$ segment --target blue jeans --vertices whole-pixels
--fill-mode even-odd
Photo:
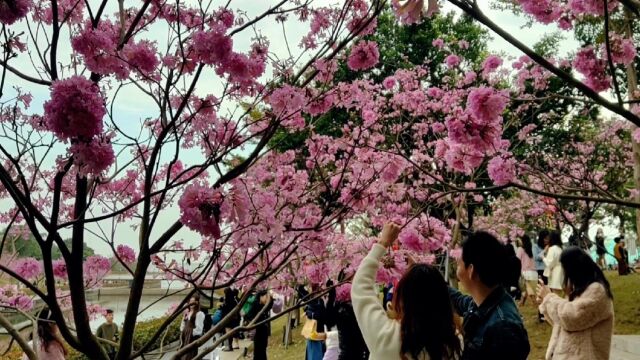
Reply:
[[[323,341],[315,341],[307,339],[306,342],[306,353],[305,360],[322,360],[324,356],[325,346]]]

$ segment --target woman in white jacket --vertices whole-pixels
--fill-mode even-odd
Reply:
[[[562,253],[562,243],[560,234],[557,232],[551,232],[549,235],[549,245],[545,248],[543,260],[545,264],[544,276],[548,276],[548,286],[555,294],[561,294],[563,289],[564,273],[560,261],[560,257]]]
[[[392,305],[397,319],[389,319],[376,290],[375,278],[381,259],[389,247],[396,239],[400,230],[398,225],[391,223],[384,226],[379,241],[362,261],[353,279],[351,294],[354,311],[365,342],[370,352],[369,360],[400,360],[455,359],[459,357],[461,348],[460,341],[456,335],[452,309],[447,286],[442,276],[436,268],[425,264],[415,264],[408,269],[396,286]]]
[[[565,272],[566,277],[563,283],[567,297],[563,298],[550,292],[546,286],[540,283],[538,292],[542,302],[539,308],[547,320],[552,323],[553,329],[546,355],[546,360],[608,360],[610,356],[610,350],[613,331],[614,316],[613,299],[609,284],[601,270],[588,254],[577,247],[568,247],[561,255],[560,262]]]

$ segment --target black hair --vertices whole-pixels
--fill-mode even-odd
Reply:
[[[554,231],[549,234],[549,245],[552,246],[556,245],[562,248],[563,246],[560,233],[556,231]]]
[[[106,309],[105,312],[107,314],[112,314],[115,312],[111,309]]]
[[[504,270],[507,266],[507,259],[508,257],[505,246],[501,243],[492,235],[483,231],[478,231],[469,235],[466,240],[462,243],[462,257],[465,267],[473,265],[475,273],[477,273],[482,283],[488,287],[492,287],[502,283],[505,278],[505,272]]]
[[[531,258],[533,258],[533,254],[532,247],[531,238],[526,234],[525,234],[521,236],[522,246],[522,247],[527,255]]]
[[[415,264],[409,268],[395,287],[393,304],[400,320],[401,336],[401,354],[410,355],[414,358],[419,358],[421,353],[426,352],[431,359],[451,359],[459,357],[461,350],[460,342],[455,332],[455,325],[453,319],[453,311],[447,285],[441,273],[435,267],[425,264]]]
[[[57,343],[62,349],[64,355],[67,354],[66,350],[59,341],[55,335],[55,328],[56,324],[53,320],[49,309],[45,307],[39,312],[37,319],[37,329],[38,337],[41,343],[41,345],[47,352],[52,343]]]
[[[549,231],[546,229],[542,229],[538,234],[538,238],[537,243],[540,248],[544,248],[545,246],[544,242],[545,238],[549,235]]]
[[[613,299],[610,285],[599,266],[593,260],[590,255],[578,247],[572,246],[565,249],[560,256],[560,262],[565,273],[564,282],[564,288],[569,290],[569,300],[571,301],[582,294],[588,286],[595,282],[602,284],[606,291],[609,298]]]

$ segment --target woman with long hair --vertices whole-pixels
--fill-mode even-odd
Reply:
[[[39,314],[37,320],[37,338],[33,340],[32,346],[39,360],[65,360],[67,353],[55,322],[51,319],[51,315],[48,308],[44,308]],[[28,360],[28,357],[25,353],[22,358],[24,360]]]
[[[221,307],[220,306],[222,320],[229,315],[238,304],[237,295],[236,291],[230,287],[224,289],[224,301]],[[227,323],[225,329],[226,333],[230,332],[236,327],[240,325],[240,316],[236,313]],[[235,336],[227,338],[227,346],[221,351],[227,351],[225,352],[233,351],[234,347],[234,341],[237,341]]]
[[[354,277],[351,293],[354,312],[365,342],[370,350],[370,359],[422,360],[427,359],[455,359],[460,356],[461,348],[460,341],[455,332],[452,307],[446,282],[437,269],[425,264],[414,264],[404,274],[395,289],[392,302],[393,310],[397,314],[395,319],[389,318],[378,297],[375,282],[375,277],[382,257],[398,236],[400,229],[396,224],[390,223],[385,225],[377,243],[361,263]]]
[[[522,295],[521,305],[524,306],[526,302],[527,297],[535,298],[535,292],[538,276],[533,258],[533,251],[531,239],[528,235],[524,234],[521,238],[521,246],[517,249],[516,254],[521,263],[521,271],[525,284],[525,294]]]
[[[547,320],[552,323],[553,329],[546,355],[546,360],[561,359],[582,359],[605,360],[609,359],[614,317],[613,298],[609,283],[600,268],[586,252],[576,247],[569,247],[562,252],[560,262],[565,274],[563,285],[567,297],[563,298],[553,293],[542,283],[538,286],[539,296],[541,300],[540,311],[544,313]]]
[[[564,278],[563,269],[560,263],[560,258],[562,251],[562,244],[561,237],[559,232],[554,231],[549,234],[548,238],[548,242],[545,247],[543,260],[546,266],[544,274],[548,277],[548,285],[552,292],[557,294],[561,294],[563,289],[562,283]]]
[[[181,335],[181,348],[185,347],[195,341],[202,336],[204,325],[204,319],[205,315],[200,310],[199,300],[195,297],[192,297],[189,302],[189,307],[185,313],[180,327]],[[180,360],[190,360],[198,355],[198,348],[196,347],[180,357]]]

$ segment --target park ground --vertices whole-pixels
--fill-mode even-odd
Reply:
[[[633,274],[626,276],[620,276],[614,272],[606,272],[607,277],[610,282],[614,296],[615,322],[614,334],[640,334],[640,274]],[[300,334],[301,327],[294,329],[293,342],[286,350],[282,344],[285,318],[280,318],[272,324],[272,333],[268,350],[269,359],[286,360],[299,360],[304,359],[305,351],[304,340]],[[540,324],[537,319],[537,308],[528,302],[521,310],[523,315],[531,346],[531,352],[529,359],[534,360],[543,359],[551,332],[551,326],[546,323]]]

